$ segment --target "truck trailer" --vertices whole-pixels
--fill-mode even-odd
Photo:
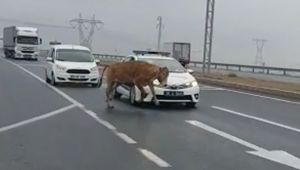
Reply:
[[[38,30],[37,28],[27,27],[23,27],[11,26],[9,27],[5,27],[3,30],[3,47],[4,53],[7,58],[24,59],[28,59],[37,60],[37,59],[39,55],[39,45],[42,44],[42,40],[39,36]]]
[[[191,48],[191,44],[190,43],[182,42],[165,42],[163,46],[163,51],[168,52],[170,53],[170,57],[172,57],[179,61],[183,66],[185,66],[190,63]]]

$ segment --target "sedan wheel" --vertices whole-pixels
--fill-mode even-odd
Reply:
[[[130,95],[129,99],[131,104],[133,105],[137,105],[136,98],[135,99],[136,95],[135,90],[135,86],[132,86],[130,89]]]

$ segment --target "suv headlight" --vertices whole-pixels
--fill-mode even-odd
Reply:
[[[66,67],[58,65],[56,65],[56,69],[59,71],[65,71],[66,69]]]
[[[90,70],[93,72],[98,71],[98,67],[96,65],[94,68],[93,66]]]
[[[198,86],[198,82],[196,81],[191,81],[193,82],[189,82],[184,85],[191,87],[195,87]]]

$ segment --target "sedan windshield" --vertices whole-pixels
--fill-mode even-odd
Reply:
[[[156,65],[160,67],[167,67],[170,73],[171,72],[182,73],[186,72],[186,70],[177,60],[173,59],[164,59],[156,58],[158,59],[152,58],[141,58],[138,60],[143,61],[144,61],[148,63]]]
[[[85,50],[81,50],[67,49],[58,49],[57,52],[56,60],[62,61],[77,62],[94,62],[94,58],[90,52]]]

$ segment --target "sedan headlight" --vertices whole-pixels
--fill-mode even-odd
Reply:
[[[65,71],[66,69],[66,67],[58,65],[56,65],[56,69],[59,71]]]
[[[156,86],[160,85],[160,83],[156,78],[153,82],[154,85]]]
[[[195,87],[198,86],[198,82],[196,81],[191,81],[193,82],[189,82],[184,85],[191,87]]]

